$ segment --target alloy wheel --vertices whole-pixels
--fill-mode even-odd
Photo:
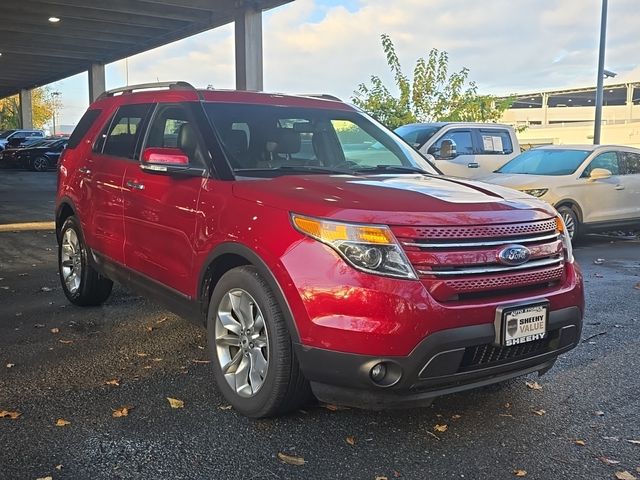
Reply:
[[[67,289],[72,295],[76,293],[80,286],[82,275],[82,259],[80,242],[77,233],[73,228],[69,228],[65,232],[62,239],[61,258],[61,273]]]
[[[41,157],[37,157],[34,161],[33,165],[35,170],[38,171],[42,171],[46,170],[48,166],[48,162],[45,158]]]
[[[257,303],[249,293],[242,289],[237,288],[229,291],[224,295],[218,307],[215,324],[215,345],[218,361],[223,375],[229,386],[240,396],[246,398],[254,397],[263,385],[266,378],[269,361],[269,353],[268,336],[263,315]]]
[[[563,211],[561,215],[567,229],[570,238],[573,239],[575,232],[576,226],[575,221],[573,216],[570,212],[566,211]]]

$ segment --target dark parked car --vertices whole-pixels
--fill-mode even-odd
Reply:
[[[29,145],[25,147],[11,148],[5,149],[0,155],[0,163],[6,166],[15,166],[28,169],[34,171],[45,171],[56,166],[60,155],[66,146],[68,141],[68,137],[56,137],[46,139]]]

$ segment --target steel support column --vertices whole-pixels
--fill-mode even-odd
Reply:
[[[26,129],[33,129],[33,121],[32,98],[32,91],[28,89],[22,89],[19,94],[20,116],[21,128]]]
[[[91,64],[91,65],[88,71],[89,97],[90,102],[94,102],[101,94],[105,92],[105,87],[106,83],[105,78],[105,68],[104,64]]]
[[[236,88],[239,90],[252,90],[259,91],[263,90],[263,58],[262,35],[262,11],[250,8],[238,12],[235,21],[235,51],[236,73]]]

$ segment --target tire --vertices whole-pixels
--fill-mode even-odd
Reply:
[[[219,389],[227,401],[239,412],[248,417],[257,418],[277,416],[296,410],[312,397],[308,381],[304,378],[294,353],[291,338],[279,304],[268,284],[251,265],[233,268],[224,274],[217,284],[210,300],[207,319],[207,332],[210,360],[214,370],[214,377]]]
[[[33,159],[30,159],[28,163],[29,167],[29,170],[39,172],[44,172],[50,168],[48,157],[40,156]]]
[[[580,239],[583,233],[583,228],[580,222],[579,217],[575,210],[569,206],[563,205],[558,208],[557,210],[560,215],[563,219],[567,228],[570,237],[572,242]]]
[[[80,306],[98,306],[108,299],[112,289],[113,282],[100,274],[94,269],[88,260],[88,254],[79,223],[75,216],[70,216],[64,223],[61,230],[58,252],[59,275],[63,291],[70,302]]]

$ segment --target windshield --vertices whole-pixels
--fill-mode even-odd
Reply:
[[[236,174],[244,176],[267,176],[309,173],[355,173],[374,170],[383,173],[407,173],[421,171],[432,174],[438,173],[423,157],[371,118],[359,112],[310,108],[241,104],[205,103],[205,111],[221,140],[232,168]]]
[[[10,135],[16,131],[17,130],[6,130],[1,133],[0,134],[0,139],[2,139],[6,138]]]
[[[584,150],[562,149],[550,149],[538,148],[524,152],[517,156],[496,171],[500,173],[548,175],[554,176],[569,175],[575,172],[591,152]]]
[[[440,125],[406,125],[393,130],[408,143],[416,148],[420,148],[443,127]]]

